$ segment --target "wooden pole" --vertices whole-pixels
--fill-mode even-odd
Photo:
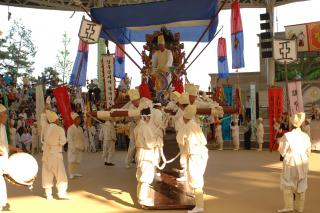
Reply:
[[[284,63],[285,78],[286,82],[286,92],[287,100],[287,104],[288,122],[289,132],[291,129],[291,123],[289,118],[290,116],[290,102],[289,98],[288,83],[288,68],[286,60]]]

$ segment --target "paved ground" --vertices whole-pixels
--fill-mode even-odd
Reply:
[[[275,212],[278,208],[282,207],[282,197],[279,188],[279,177],[281,169],[281,164],[277,153],[250,151],[229,151],[210,151],[210,156],[205,177],[205,212],[226,213],[240,213],[251,212],[268,213]],[[115,158],[116,167],[105,167],[101,160],[101,153],[91,153],[85,154],[81,171],[85,177],[69,181],[69,191],[72,199],[67,201],[56,200],[48,201],[44,200],[40,174],[36,181],[33,193],[27,189],[18,187],[8,184],[9,201],[11,205],[11,212],[23,213],[28,212],[50,213],[81,212],[97,213],[126,212],[155,212],[153,211],[144,211],[139,208],[136,202],[136,190],[135,168],[125,169],[124,162],[125,152],[117,152]],[[320,181],[320,153],[313,153],[311,157],[311,161],[309,177],[309,187],[306,197],[306,213],[319,213]],[[161,213],[170,212],[187,212],[185,211],[161,211]]]

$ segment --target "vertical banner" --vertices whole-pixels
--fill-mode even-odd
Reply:
[[[288,83],[288,91],[290,106],[290,115],[293,115],[300,112],[304,112],[303,100],[302,96],[301,85],[301,81],[296,81]]]
[[[274,125],[274,119],[279,119],[283,111],[283,95],[282,88],[278,87],[273,87],[268,89],[268,99],[269,105],[268,109],[269,117],[269,128],[270,134],[269,141],[270,139],[269,148],[271,150],[277,150],[277,146],[274,146],[275,140],[275,132],[273,127]]]
[[[117,45],[116,47],[115,54],[114,71],[114,77],[121,78],[119,79],[124,79],[125,75],[125,54]],[[123,44],[119,44],[124,51],[125,49],[125,45]]]
[[[223,139],[226,140],[231,140],[231,130],[230,128],[231,118],[230,114],[224,114],[224,115],[222,123],[222,127]],[[228,106],[232,106],[232,86],[230,85],[223,85],[223,89],[225,97],[226,102]]]
[[[226,39],[222,37],[218,39],[218,74],[220,79],[228,79],[229,77],[229,72],[227,56],[226,43]]]
[[[242,22],[240,10],[240,4],[238,1],[234,1],[231,5],[231,34],[232,48],[232,68],[235,69],[243,68],[245,66],[244,57],[244,40]]]
[[[38,85],[37,85],[35,89],[36,91],[36,119],[38,122],[37,121],[38,132],[41,133],[41,127],[42,129],[41,122],[41,115],[44,111],[45,105],[44,101],[43,86],[42,84]]]
[[[320,51],[320,22],[314,22],[312,23],[308,23],[307,26],[308,41],[309,47],[309,51]]]
[[[104,93],[106,102],[108,107],[111,107],[113,104],[114,106],[115,91],[114,84],[114,55],[102,55],[102,72],[104,84]]]
[[[106,49],[105,40],[101,38],[100,37],[98,44],[98,48],[97,65],[97,70],[98,82],[98,86],[100,90],[100,91],[104,91],[104,83],[102,75],[102,60],[101,56],[106,53]],[[101,97],[105,97],[103,92],[100,93]]]
[[[79,42],[77,55],[75,60],[74,64],[70,78],[69,84],[71,85],[78,86],[86,86],[86,76],[87,72],[88,54],[88,50],[89,48],[88,43],[86,43],[81,40]]]
[[[68,94],[68,90],[66,86],[61,86],[54,89],[53,88],[53,93],[56,99],[58,107],[60,111],[62,118],[64,122],[65,129],[66,129],[73,124],[73,121],[71,117],[71,113],[72,111],[70,103]]]
[[[250,84],[250,100],[251,116],[250,114],[252,126],[254,126],[256,122],[256,85],[254,84]]]

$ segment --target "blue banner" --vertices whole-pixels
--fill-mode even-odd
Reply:
[[[230,140],[231,140],[231,130],[230,128],[231,118],[230,114],[224,114],[223,120],[222,123],[222,127],[223,139],[227,141]],[[226,103],[228,106],[232,106],[232,98],[233,90],[231,85],[223,85],[224,92]]]
[[[95,21],[102,24],[104,29],[116,39],[116,41],[122,44],[127,44],[130,42],[145,42],[145,35],[150,34],[154,31],[159,29],[165,27],[173,32],[180,32],[180,41],[197,41],[208,25],[211,19],[217,11],[217,0],[171,0],[169,1],[164,1],[141,4],[135,4],[113,7],[91,8],[91,14]],[[208,31],[202,40],[202,42],[207,42],[212,40],[218,24],[218,17]],[[100,36],[110,40],[114,40],[102,32]]]
[[[69,84],[71,85],[78,86],[86,86],[86,80],[87,68],[88,56],[88,52],[82,52],[78,51],[76,58],[71,75]]]
[[[245,67],[244,56],[244,40],[243,33],[242,31],[231,35],[232,44],[232,67],[233,69],[237,69]]]

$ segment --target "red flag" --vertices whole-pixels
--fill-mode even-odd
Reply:
[[[65,86],[61,86],[54,89],[53,88],[53,93],[56,99],[58,107],[60,111],[62,118],[64,122],[64,125],[66,129],[73,124],[73,121],[71,117],[71,113],[72,111],[69,99],[67,87]]]
[[[282,113],[283,109],[283,92],[281,87],[274,88],[274,87],[268,89],[268,93],[269,109],[268,107],[269,113],[269,127],[270,135],[269,139],[270,139],[269,147],[270,151],[277,150],[278,147],[273,144],[276,143],[275,138],[274,123],[274,119],[278,120],[280,117]]]
[[[236,1],[231,4],[231,34],[235,34],[235,33],[243,31],[241,15],[240,10],[240,3],[237,1]]]

